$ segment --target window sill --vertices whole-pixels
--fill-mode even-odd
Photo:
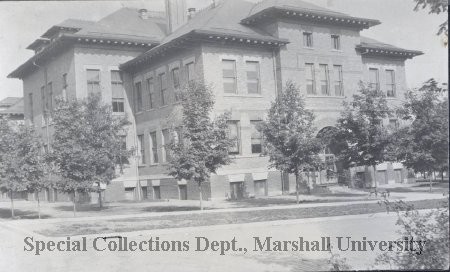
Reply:
[[[138,168],[144,168],[148,166],[147,164],[140,164],[139,163]]]
[[[263,98],[263,96],[259,94],[232,94],[224,93],[223,97],[238,97],[255,98]]]
[[[230,154],[229,156],[234,158],[236,159],[251,158],[255,158],[266,157],[268,156],[264,156],[260,154],[243,155],[234,155]]]
[[[125,112],[113,112],[112,115],[117,116],[121,116],[125,115]]]
[[[307,98],[326,98],[341,99],[345,99],[345,96],[334,96],[318,95],[307,95]]]
[[[344,51],[340,49],[331,49],[331,52],[342,53],[344,53]]]
[[[303,49],[310,50],[314,50],[314,47],[305,47],[304,45]]]

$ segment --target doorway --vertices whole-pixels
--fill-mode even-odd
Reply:
[[[267,188],[267,180],[255,180],[254,182],[254,186],[255,196],[266,196],[268,195]]]
[[[179,185],[180,200],[187,200],[187,185]]]

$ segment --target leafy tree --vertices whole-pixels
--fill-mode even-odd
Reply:
[[[265,153],[269,155],[269,161],[271,166],[283,172],[296,175],[296,193],[297,205],[299,202],[299,189],[301,182],[301,173],[312,169],[316,169],[321,166],[322,161],[318,155],[322,148],[321,141],[315,137],[316,128],[313,126],[315,117],[312,111],[306,109],[304,100],[300,94],[298,87],[291,82],[288,82],[283,90],[273,103],[269,111],[267,120],[262,122],[260,128],[264,138]]]
[[[448,139],[449,135],[448,130],[448,98],[443,96],[443,90],[434,79],[429,79],[419,90],[406,92],[406,100],[402,107],[397,113],[403,119],[411,123],[408,127],[401,129],[397,135],[396,145],[398,150],[397,159],[401,161],[408,167],[413,169],[417,172],[425,173],[434,171],[438,171],[442,172],[448,170]],[[430,177],[430,189],[431,191],[432,182]]]
[[[414,0],[416,3],[416,7],[415,5],[414,11],[417,11],[423,9],[429,9],[429,13],[432,14],[437,14],[444,13],[448,11],[448,0]],[[448,20],[447,20],[439,26],[439,30],[437,34],[438,35],[444,34],[447,38],[448,36]]]
[[[168,165],[169,174],[179,180],[195,181],[199,187],[200,207],[203,211],[202,194],[202,184],[209,180],[211,174],[216,172],[219,167],[229,164],[231,161],[228,151],[233,142],[228,136],[228,128],[227,121],[230,115],[226,114],[219,115],[215,120],[211,120],[211,112],[214,106],[214,97],[210,88],[202,82],[190,82],[184,89],[181,94],[182,98],[182,121],[181,128],[178,132],[178,138],[171,142],[168,146],[170,157]]]
[[[66,101],[62,100],[57,101],[57,107],[54,112],[53,120],[54,126],[54,132],[49,159],[54,164],[61,179],[56,185],[61,191],[73,194],[73,202],[74,216],[76,211],[76,195],[80,192],[96,191],[99,196],[99,205],[102,209],[101,190],[101,184],[108,184],[116,175],[116,169],[118,158],[130,156],[130,152],[121,148],[121,132],[125,131],[128,123],[126,116],[113,116],[110,106],[102,103],[100,95],[90,95],[87,99]]]
[[[9,191],[11,202],[11,213],[14,218],[13,193],[27,190],[30,192],[37,193],[38,201],[38,213],[40,219],[40,211],[39,192],[47,186],[47,181],[44,177],[46,170],[46,166],[43,151],[43,145],[41,139],[32,127],[21,125],[14,129],[4,120],[0,120],[1,139],[0,144],[1,153],[0,158],[1,186],[3,190]]]
[[[372,166],[374,173],[375,183],[375,187],[377,186],[376,175],[376,165],[390,159],[388,149],[390,143],[392,139],[387,127],[383,126],[383,120],[389,117],[393,114],[387,103],[385,96],[381,91],[376,89],[367,87],[361,83],[359,93],[354,95],[352,102],[343,102],[344,109],[341,113],[341,115],[337,122],[336,129],[333,137],[335,142],[341,143],[339,149],[336,149],[338,158],[348,166]]]
[[[413,237],[415,241],[426,241],[425,248],[420,255],[413,251],[387,251],[379,255],[376,260],[376,264],[381,265],[388,265],[390,269],[397,269],[406,271],[417,270],[444,270],[449,268],[449,245],[450,241],[449,232],[449,199],[447,198],[440,207],[427,211],[417,211],[414,207],[403,202],[393,202],[385,201],[388,211],[393,209],[397,214],[397,220],[396,225],[400,227],[397,233],[402,237]]]

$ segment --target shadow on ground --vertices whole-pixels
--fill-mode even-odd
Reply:
[[[15,215],[14,219],[38,219],[38,215],[36,211],[27,211],[16,209],[14,211]],[[10,209],[6,209],[0,208],[0,219],[11,219],[11,211]],[[51,216],[45,214],[41,214],[41,219],[51,218]]]
[[[76,207],[76,212],[88,212],[103,211],[111,209],[115,207],[115,206],[110,205],[100,208],[98,204],[78,204]],[[73,211],[73,206],[71,205],[62,205],[54,207],[57,210],[62,211],[66,211],[68,212]]]
[[[149,207],[146,207],[141,209],[142,212],[167,212],[186,211],[193,211],[200,210],[200,207],[198,206],[153,206]],[[210,210],[213,208],[205,207],[204,210]]]

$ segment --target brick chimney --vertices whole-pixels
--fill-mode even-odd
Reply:
[[[166,7],[166,13],[167,27],[168,33],[172,33],[187,22],[187,15],[186,0],[167,0],[165,1]]]

